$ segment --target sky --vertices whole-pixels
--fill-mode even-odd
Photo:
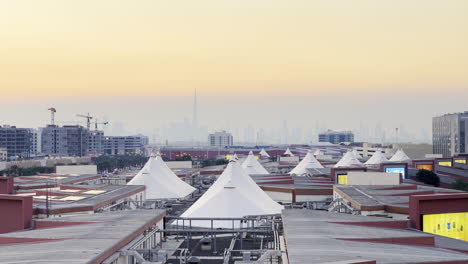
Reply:
[[[72,119],[75,112],[90,113],[117,120],[128,127],[128,131],[152,131],[156,128],[191,117],[191,96],[196,88],[201,98],[200,120],[211,130],[221,127],[244,127],[251,123],[267,129],[277,127],[281,120],[290,120],[291,127],[320,122],[337,129],[357,128],[360,122],[375,124],[380,122],[391,126],[404,126],[415,135],[422,129],[430,129],[430,117],[441,113],[467,110],[467,103],[460,99],[468,96],[468,0],[361,1],[329,0],[241,0],[231,1],[209,0],[190,1],[124,0],[0,0],[0,96],[9,103],[0,104],[0,121],[22,125],[43,123],[43,116],[47,117],[46,105],[60,105],[64,120]],[[231,125],[220,125],[218,113],[238,112],[245,115],[250,108],[258,114],[258,102],[263,102],[271,116],[248,121],[238,115],[229,117]],[[343,112],[353,118],[344,118]],[[307,109],[318,111],[310,114]]]

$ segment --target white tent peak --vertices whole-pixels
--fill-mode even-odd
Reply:
[[[242,164],[242,168],[250,175],[257,174],[269,174],[269,173],[260,163],[253,154],[252,150]]]
[[[353,155],[351,151],[347,151],[343,156],[339,161],[339,162],[335,164],[334,168],[341,167],[349,167],[358,166],[362,166],[362,163]]]
[[[315,153],[314,151],[314,156],[320,156],[325,154],[319,149],[316,149]]]
[[[146,199],[177,199],[184,198],[191,194],[196,189],[182,180],[171,170],[167,166],[160,156],[151,156],[148,161],[144,166],[127,185],[145,185],[146,189]]]
[[[287,150],[283,153],[283,155],[287,155],[293,157],[294,155],[290,150],[288,146]]]
[[[396,162],[406,162],[411,160],[402,149],[398,149],[396,153],[393,155],[389,161]]]
[[[270,157],[270,155],[266,152],[264,148],[262,148],[259,154],[264,157]]]
[[[309,150],[307,154],[304,158],[290,173],[290,174],[303,175],[307,173],[307,169],[318,168],[324,168],[320,163],[314,156],[311,150]]]
[[[226,168],[213,185],[188,209],[180,217],[191,218],[201,217],[206,218],[219,218],[228,217],[233,218],[242,217],[250,215],[257,215],[280,214],[283,207],[271,199],[252,179],[237,162],[230,162]],[[192,220],[192,225],[200,227],[211,227],[211,221],[202,221]],[[221,227],[232,228],[232,222],[227,221],[223,222],[214,222],[215,227]]]
[[[381,150],[376,150],[375,152],[368,161],[365,162],[366,165],[375,165],[380,164],[384,162],[387,162],[388,160],[383,154]]]

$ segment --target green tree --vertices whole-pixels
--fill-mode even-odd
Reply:
[[[431,171],[422,169],[416,173],[416,179],[426,184],[432,185],[436,187],[438,187],[440,184],[440,179],[438,175]]]
[[[465,180],[461,179],[456,179],[452,184],[452,188],[458,190],[467,191],[468,193],[468,184]]]

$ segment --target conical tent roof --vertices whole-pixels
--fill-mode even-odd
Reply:
[[[396,162],[404,162],[411,161],[411,157],[410,159],[402,149],[398,149],[398,151],[393,155],[389,161]]]
[[[362,166],[362,163],[353,155],[351,151],[348,151],[340,160],[334,167],[336,168],[339,167],[347,167],[358,166]]]
[[[317,149],[314,153],[313,155],[315,156],[319,156],[324,155],[323,151],[322,151],[319,149]]]
[[[254,156],[252,151],[250,151],[249,154],[245,160],[242,164],[242,168],[250,175],[257,174],[269,174],[269,173],[259,162]]]
[[[146,185],[146,199],[177,199],[184,198],[193,192],[195,188],[186,183],[182,180],[171,170],[166,166],[159,153],[155,156],[151,156],[145,165],[127,185]]]
[[[387,162],[388,160],[382,153],[380,150],[377,150],[368,161],[365,162],[366,165],[375,165],[380,164],[384,162]]]
[[[214,184],[188,209],[180,217],[191,218],[197,217],[210,218],[235,217],[243,217],[249,215],[257,215],[280,214],[283,207],[271,199],[247,174],[237,161],[231,160],[226,168]],[[195,221],[191,221],[193,226],[204,227],[211,227],[210,221]],[[232,227],[232,222],[228,221],[224,222],[219,222],[215,223],[215,227]]]
[[[294,155],[290,150],[288,146],[287,150],[283,153],[283,155],[287,155],[293,157]]]
[[[259,154],[263,157],[270,157],[270,155],[266,152],[264,148],[262,148]]]
[[[317,159],[316,159],[311,151],[309,151],[302,161],[292,170],[289,174],[303,175],[307,173],[306,169],[311,168],[324,168]]]

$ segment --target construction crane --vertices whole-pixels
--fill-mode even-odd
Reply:
[[[95,122],[95,128],[96,132],[98,129],[98,125],[102,124],[103,125],[108,125],[109,122],[98,122],[98,120],[96,117]]]
[[[49,110],[48,111],[52,112],[51,113],[51,125],[55,125],[55,117],[56,109],[52,107],[47,109]]]
[[[89,113],[86,115],[77,114],[77,118],[78,117],[86,118],[87,120],[87,129],[90,130],[91,123],[91,119],[93,119],[93,118]]]

